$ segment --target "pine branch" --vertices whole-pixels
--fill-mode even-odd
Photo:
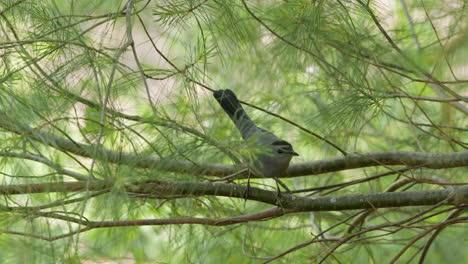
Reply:
[[[85,144],[74,141],[70,138],[61,137],[48,132],[36,130],[24,124],[9,119],[7,115],[0,111],[0,127],[17,134],[25,136],[64,152],[69,152],[83,157],[99,159],[107,162],[138,167],[139,168],[158,168],[158,170],[182,173],[188,173],[196,175],[219,176],[231,175],[240,169],[235,166],[222,164],[206,163],[201,162],[196,164],[184,160],[162,159],[154,157],[149,157],[128,153],[109,150],[104,148],[100,148],[96,151],[97,146]],[[377,152],[348,154],[348,155],[341,157],[317,161],[313,161],[291,164],[285,177],[294,177],[326,173],[358,168],[377,166],[395,165],[416,166],[435,169],[451,168],[468,166],[468,151],[451,153],[434,153],[391,151],[389,152]]]

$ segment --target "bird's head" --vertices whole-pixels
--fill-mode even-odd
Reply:
[[[286,141],[282,140],[277,140],[272,143],[274,153],[277,155],[284,156],[299,156],[299,154],[293,150],[292,145]]]

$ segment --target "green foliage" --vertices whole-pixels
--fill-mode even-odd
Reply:
[[[4,193],[0,208],[0,258],[3,263],[88,263],[130,259],[135,263],[257,263],[310,240],[328,227],[332,230],[318,237],[331,240],[311,244],[279,259],[278,263],[318,263],[339,239],[349,235],[346,224],[336,225],[356,212],[301,212],[261,221],[219,226],[183,224],[95,228],[89,231],[72,233],[85,226],[76,221],[117,221],[149,219],[201,218],[217,219],[253,214],[271,208],[255,201],[214,196],[144,195],[133,193],[129,186],[149,180],[203,182],[210,178],[204,174],[204,163],[240,164],[254,158],[253,154],[262,150],[244,141],[212,97],[209,89],[232,89],[244,101],[264,110],[244,106],[256,124],[288,140],[301,155],[296,161],[312,161],[341,155],[337,149],[299,128],[304,127],[324,137],[349,153],[359,153],[398,150],[403,151],[441,153],[466,151],[466,60],[468,28],[462,21],[466,14],[463,1],[387,1],[334,1],[319,0],[277,1],[169,0],[159,1],[51,1],[0,1],[0,119],[14,127],[0,126],[0,181],[5,187],[20,184],[54,184],[84,180],[99,180],[110,185],[103,193],[93,190],[74,193],[52,192],[16,195]],[[441,187],[433,182],[466,183],[466,172],[461,168],[443,172],[422,168],[343,187],[334,185],[386,172],[397,167],[377,166],[321,175],[282,179],[291,189],[332,186],[322,190],[305,191],[303,195],[318,196],[382,192],[401,178],[416,179],[398,190],[429,190]],[[387,263],[423,228],[446,221],[449,211],[422,220],[419,227],[390,226],[354,237],[326,259],[326,263]],[[444,229],[432,245],[425,263],[460,263],[468,257],[461,238],[467,231],[458,223]],[[364,220],[362,228],[403,220],[423,210],[419,207],[378,209]],[[401,256],[400,261],[414,262],[426,240],[422,239]],[[275,191],[276,182],[271,179],[252,179],[251,186]],[[59,147],[54,136],[68,140],[70,148],[87,144],[91,150],[70,151]],[[175,171],[174,160],[200,166],[196,171]],[[69,235],[51,242],[43,239],[64,235]],[[147,159],[159,161],[149,165],[140,163]],[[235,183],[246,184],[246,179],[236,179]],[[267,112],[281,114],[282,120]],[[121,154],[113,158],[108,151]],[[125,14],[129,2],[131,14]],[[126,37],[131,30],[132,42]]]

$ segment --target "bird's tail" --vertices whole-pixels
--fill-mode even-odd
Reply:
[[[213,96],[214,96],[224,110],[232,120],[240,132],[243,138],[248,139],[255,129],[256,128],[253,122],[249,117],[245,111],[234,93],[231,90],[227,89],[225,90],[218,90],[213,92]]]

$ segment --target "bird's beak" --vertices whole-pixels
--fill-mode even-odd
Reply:
[[[292,151],[291,154],[291,155],[296,156],[301,156],[296,152]]]

